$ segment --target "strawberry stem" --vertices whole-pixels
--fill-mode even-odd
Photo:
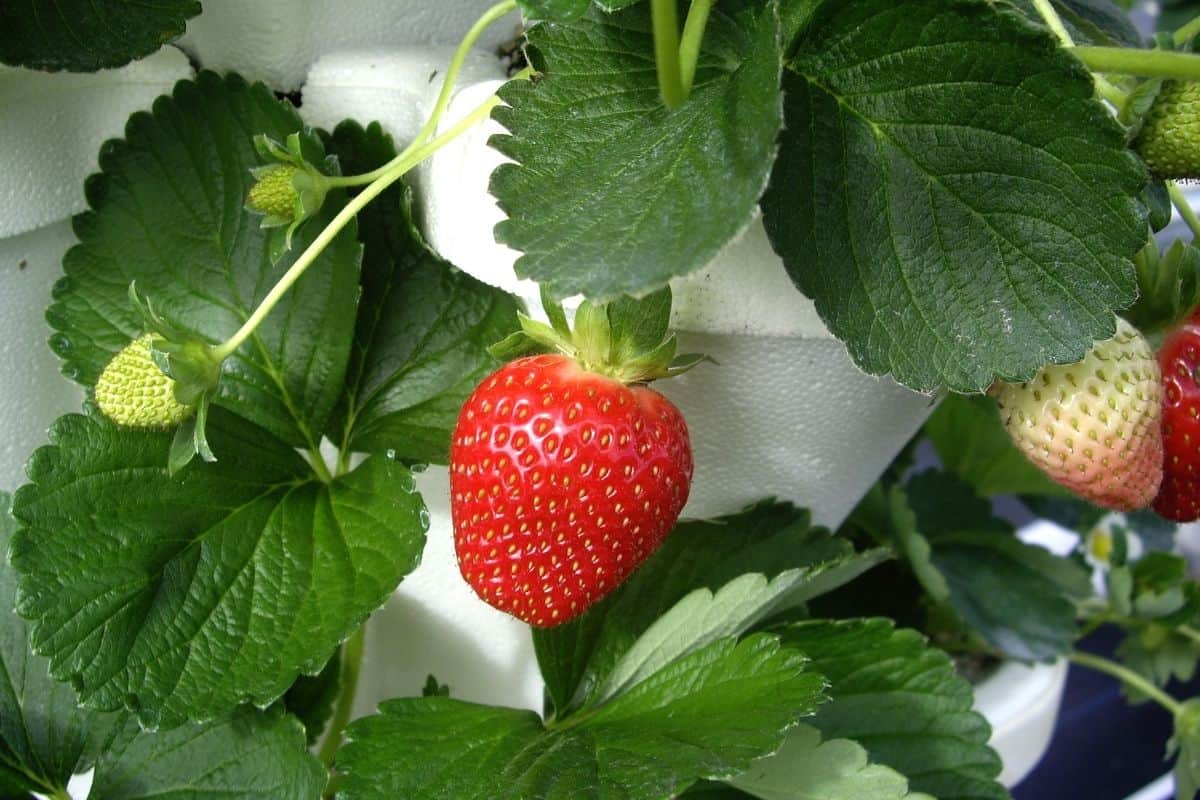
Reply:
[[[1161,77],[1188,80],[1200,80],[1200,55],[1168,51],[1114,47],[1079,46],[1072,48],[1072,52],[1090,69],[1097,72],[1119,74],[1143,77]]]
[[[402,176],[446,144],[488,117],[500,100],[494,94],[449,130],[420,147],[410,150],[403,160],[391,162],[391,168],[352,198],[308,247],[275,285],[238,331],[229,340],[213,349],[213,355],[219,360],[226,358],[238,349],[295,283],[345,226],[360,210]]]
[[[1183,192],[1175,181],[1167,181],[1166,184],[1171,201],[1191,231],[1195,242],[1200,241],[1200,221]]]
[[[340,685],[333,715],[325,734],[325,738],[321,745],[318,756],[327,768],[331,767],[343,740],[343,732],[350,719],[357,688],[365,646],[365,635],[366,627],[365,622],[344,644],[340,655],[341,663],[339,679]]]
[[[674,110],[682,106],[686,98],[683,86],[680,62],[680,36],[676,0],[651,0],[651,9],[656,66],[661,96],[664,104],[669,110]]]
[[[693,0],[685,20],[683,33],[679,48],[679,56],[683,94],[685,99],[692,89],[699,56],[701,43],[711,9],[716,0]]]
[[[1137,673],[1119,664],[1104,658],[1080,651],[1072,651],[1068,657],[1072,662],[1109,675],[1118,679],[1144,694],[1158,703],[1173,715],[1177,715],[1182,709],[1182,704]]]
[[[1074,41],[1062,20],[1053,6],[1050,0],[1033,0],[1033,4],[1045,23],[1059,40],[1064,48],[1077,49]],[[1099,75],[1093,75],[1096,92],[1119,110],[1123,108],[1128,99],[1126,94]]]
[[[1173,41],[1176,47],[1181,47],[1187,44],[1191,39],[1200,34],[1200,16],[1198,16],[1176,30],[1173,35]]]

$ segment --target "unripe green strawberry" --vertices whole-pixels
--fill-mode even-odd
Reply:
[[[1134,145],[1152,172],[1159,177],[1169,179],[1200,178],[1200,82],[1170,80],[1165,82],[1146,117]]]
[[[103,414],[118,425],[136,428],[168,428],[176,426],[192,413],[192,407],[179,402],[174,395],[175,382],[161,370],[152,358],[150,347],[153,339],[152,334],[146,334],[134,340],[115,355],[100,375],[95,387],[95,399]]]
[[[290,164],[277,164],[264,169],[258,175],[258,179],[249,192],[246,205],[251,210],[282,220],[290,220],[296,215],[296,205],[299,195],[293,184],[293,179],[299,168]]]
[[[1049,477],[1093,503],[1116,510],[1142,509],[1154,499],[1162,479],[1163,447],[1161,435],[1161,383],[1158,363],[1146,339],[1124,320],[1119,319],[1115,336],[1099,343],[1077,364],[1045,366],[1029,383],[999,385],[995,395],[1005,427],[1018,448]]]

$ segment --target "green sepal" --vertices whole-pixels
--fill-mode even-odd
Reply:
[[[1158,77],[1144,80],[1129,94],[1128,99],[1118,115],[1119,121],[1127,127],[1127,137],[1130,142],[1134,141],[1141,132],[1149,113],[1162,89],[1165,78]]]
[[[569,324],[563,307],[543,290],[541,299],[549,324],[518,314],[521,329],[490,347],[487,351],[495,358],[504,361],[539,353],[561,353],[577,360],[585,370],[608,376],[625,384],[644,383],[681,374],[704,362],[717,363],[703,354],[677,355],[676,337],[669,329],[671,306],[671,293],[668,287],[641,298],[622,297],[604,305],[584,300],[576,310],[574,330]]]
[[[1147,335],[1170,328],[1184,317],[1200,302],[1200,249],[1182,240],[1176,240],[1165,253],[1161,253],[1153,237],[1134,259],[1139,289],[1139,298],[1133,306],[1121,315]]]
[[[1154,233],[1160,232],[1170,224],[1174,210],[1168,189],[1165,182],[1160,179],[1152,179],[1142,193],[1141,198],[1149,213],[1149,222],[1151,229]]]
[[[129,289],[130,301],[142,318],[146,331],[157,335],[150,348],[151,357],[160,370],[174,381],[174,394],[178,403],[195,407],[195,413],[180,424],[168,452],[168,471],[173,477],[197,455],[207,462],[215,462],[216,458],[207,440],[205,430],[211,401],[216,394],[220,380],[223,361],[214,356],[213,349],[207,342],[169,323],[157,314],[150,299],[141,297],[137,292],[136,283],[131,283]]]
[[[263,215],[260,228],[278,228],[279,232],[272,232],[269,242],[271,261],[276,262],[291,249],[293,235],[299,225],[314,215],[321,209],[330,186],[322,170],[312,163],[314,154],[304,152],[305,141],[298,132],[292,132],[283,145],[262,133],[254,136],[254,146],[259,155],[270,163],[250,169],[251,174],[259,181],[267,180],[282,165],[296,168],[291,180],[294,197],[291,213],[287,216],[266,211],[247,200],[246,211]],[[324,171],[334,171],[337,163],[331,156],[321,160]]]

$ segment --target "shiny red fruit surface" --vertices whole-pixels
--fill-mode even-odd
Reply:
[[[693,468],[687,425],[677,408],[657,392],[587,372],[567,356],[541,355],[512,361],[484,380],[463,406],[453,435],[450,462],[451,507],[457,557],[462,575],[484,601],[535,626],[546,627],[570,621],[614,589],[661,544],[674,525],[688,497]]]
[[[1196,311],[1166,338],[1158,354],[1163,383],[1163,415],[1164,477],[1153,507],[1162,517],[1181,522],[1193,521],[1200,518],[1200,384],[1197,380],[1197,370],[1200,366],[1200,311]]]

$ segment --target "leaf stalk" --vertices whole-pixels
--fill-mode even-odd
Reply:
[[[1072,651],[1068,657],[1072,662],[1109,675],[1131,686],[1151,698],[1173,715],[1177,715],[1182,709],[1182,704],[1141,676],[1126,667],[1104,658],[1080,651]]]

